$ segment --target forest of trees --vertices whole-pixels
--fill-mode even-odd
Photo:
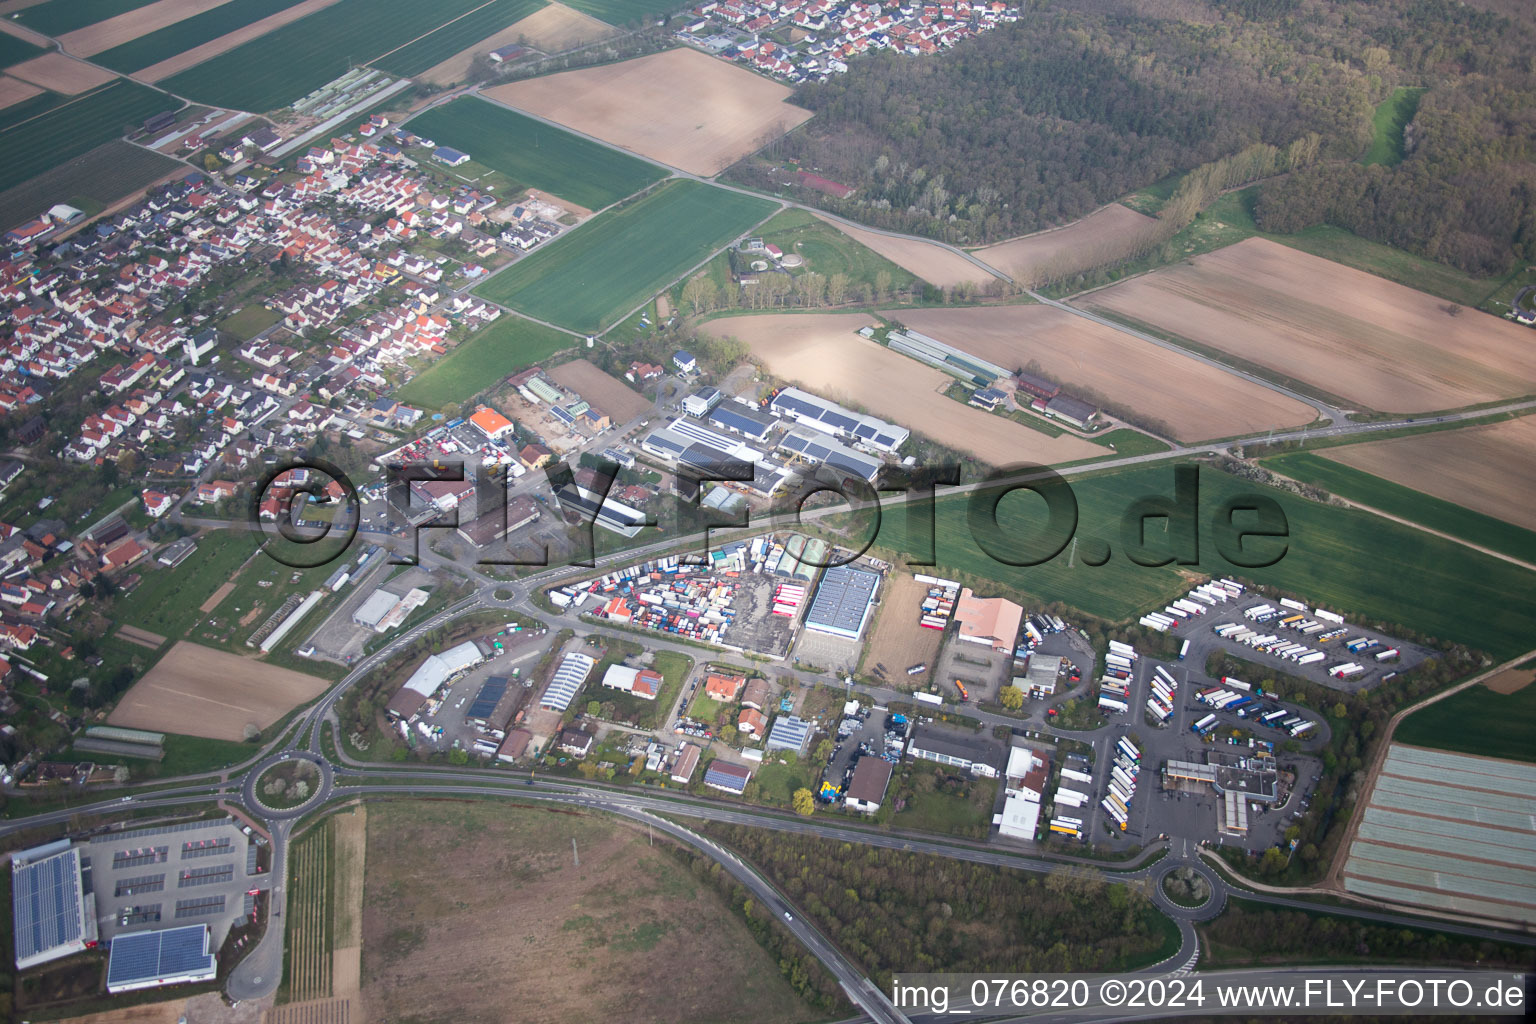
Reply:
[[[944,858],[713,822],[705,830],[751,860],[878,984],[886,985],[892,972],[1045,972],[1100,971],[1141,965],[1154,960],[1165,939],[1157,912],[1143,891],[1131,884],[1108,884],[1086,871],[1066,866],[1044,875]]]
[[[1324,221],[1484,274],[1536,256],[1536,170],[1532,166],[1536,24],[1449,0],[1047,0],[1029,7],[1019,22],[975,38],[932,60],[884,53],[855,62],[849,73],[801,89],[795,98],[818,116],[732,173],[756,186],[783,187],[773,162],[789,158],[858,190],[843,200],[808,191],[801,198],[878,227],[917,232],[956,243],[982,244],[1072,220],[1122,195],[1262,142],[1284,149],[1315,132],[1320,141],[1315,164],[1267,184],[1257,212],[1262,228],[1284,232]],[[1405,135],[1405,160],[1392,167],[1357,164],[1371,141],[1373,110],[1400,84],[1426,88]]]

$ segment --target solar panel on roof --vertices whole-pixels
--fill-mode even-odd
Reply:
[[[123,987],[192,975],[211,974],[215,968],[215,956],[207,951],[208,933],[206,925],[201,924],[161,930],[131,933],[116,936],[111,942],[107,981],[109,990]]]

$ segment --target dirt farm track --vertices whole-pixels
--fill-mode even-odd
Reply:
[[[949,448],[968,452],[989,465],[1001,466],[1028,461],[1048,466],[1105,455],[1107,449],[1072,435],[1052,437],[1010,419],[967,406],[942,394],[953,377],[857,335],[857,329],[875,322],[864,314],[770,314],[713,319],[703,329],[714,336],[733,336],[744,342],[772,375],[797,383],[832,400],[850,403],[878,416],[901,424]]]
[[[129,690],[108,719],[109,724],[225,740],[240,741],[247,723],[266,729],[294,707],[319,695],[328,686],[324,679],[189,642],[178,642],[152,669]]]
[[[1197,360],[1067,312],[1040,304],[942,309],[934,308],[903,310],[898,317],[907,326],[1011,370],[1037,362],[1045,376],[1069,388],[1075,386],[1118,401],[1168,425],[1177,440],[1196,441],[1307,424],[1315,415],[1309,406]]]
[[[792,90],[746,70],[685,47],[615,64],[559,73],[484,89],[485,96],[697,175],[714,175],[764,144],[766,134],[781,135],[810,118],[811,111],[787,103]]]
[[[1369,409],[1405,413],[1438,411],[1536,392],[1536,366],[1530,329],[1488,314],[1463,308],[1395,283],[1264,239],[1252,238],[1083,296],[1079,304],[1124,316],[1272,370]]]

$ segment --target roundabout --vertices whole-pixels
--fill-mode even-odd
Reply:
[[[310,752],[290,750],[270,757],[248,773],[242,788],[242,795],[248,807],[266,819],[274,821],[296,818],[329,799],[334,783],[334,771],[324,759]]]
[[[1216,916],[1223,910],[1226,900],[1226,886],[1198,861],[1169,860],[1154,868],[1150,880],[1154,887],[1152,894],[1155,904],[1171,917],[1188,921],[1204,921]]]

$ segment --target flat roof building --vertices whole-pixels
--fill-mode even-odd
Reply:
[[[821,432],[851,439],[879,451],[893,453],[911,436],[909,429],[851,410],[796,387],[785,387],[773,399],[769,407],[775,415],[789,418]]]
[[[807,630],[858,640],[870,616],[879,580],[878,574],[844,565],[831,567],[824,573],[805,620]]]
[[[376,589],[353,613],[352,620],[354,624],[368,628],[378,630],[380,622],[391,612],[400,601],[399,597],[382,589]]]
[[[85,892],[79,848],[71,848],[68,839],[16,853],[12,858],[13,930],[17,970],[23,970],[82,951],[97,940],[94,899]]]
[[[913,757],[950,765],[983,777],[996,778],[1004,767],[1003,751],[996,742],[976,736],[966,736],[939,730],[931,725],[918,725],[913,731],[908,747],[908,754]]]
[[[107,975],[107,991],[113,994],[168,985],[212,980],[217,974],[217,952],[210,950],[210,933],[206,923],[159,930],[129,933],[116,936],[111,943]]]
[[[612,664],[607,670],[601,682],[603,686],[623,691],[646,700],[656,700],[662,684],[662,676],[654,670]]]

